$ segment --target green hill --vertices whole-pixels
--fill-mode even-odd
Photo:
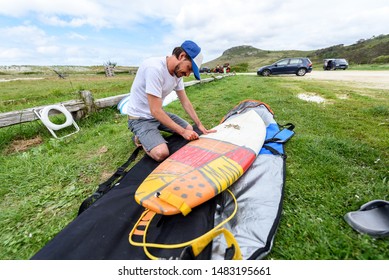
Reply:
[[[272,63],[280,59],[287,57],[309,57],[314,65],[321,65],[323,59],[328,58],[333,58],[337,57],[346,58],[350,64],[385,64],[389,63],[389,35],[379,35],[366,40],[364,39],[359,40],[354,44],[347,46],[341,44],[317,50],[306,51],[294,50],[271,51],[258,49],[254,47],[245,45],[231,48],[223,52],[223,55],[211,61],[204,63],[205,67],[213,68],[224,63],[230,63],[231,69],[237,71],[254,71],[260,66]]]

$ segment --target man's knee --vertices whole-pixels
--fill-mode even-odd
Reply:
[[[169,150],[166,144],[162,144],[155,147],[148,153],[152,158],[158,162],[160,162],[167,158],[169,155]]]

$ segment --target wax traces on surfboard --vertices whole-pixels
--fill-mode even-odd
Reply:
[[[266,127],[262,119],[254,110],[250,110],[250,111],[232,116],[224,122],[213,128],[217,130],[217,133],[204,134],[199,137],[204,138],[213,139],[217,140],[224,141],[240,146],[244,146],[252,150],[256,153],[258,153],[263,144],[264,140],[266,136]]]
[[[230,186],[245,172],[255,159],[263,143],[266,131],[262,119],[255,113],[250,115],[250,119],[262,123],[246,126],[247,118],[246,112],[244,116],[224,123],[218,126],[218,132],[225,136],[207,134],[213,137],[201,137],[197,140],[190,142],[168,158],[153,171],[139,187],[135,195],[136,201],[143,206],[160,214],[173,215],[181,212],[178,205],[185,204],[186,207],[192,208],[210,199]],[[172,198],[174,202],[162,200],[159,196]],[[234,144],[221,140],[227,136],[227,140],[232,137]],[[243,143],[250,143],[250,148],[246,147]],[[224,132],[229,129],[229,133]],[[247,133],[255,133],[250,135]]]

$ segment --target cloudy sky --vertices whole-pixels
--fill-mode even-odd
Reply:
[[[137,66],[145,58],[152,56],[162,56],[170,54],[171,50],[187,39],[195,40],[202,48],[205,62],[219,57],[225,49],[241,45],[249,45],[265,50],[312,50],[339,44],[351,45],[360,39],[366,39],[382,34],[389,34],[389,0],[355,0],[351,1],[333,0],[274,0],[270,1],[250,0],[209,0],[187,1],[165,0],[0,0],[0,65],[101,65],[109,60],[124,66]]]

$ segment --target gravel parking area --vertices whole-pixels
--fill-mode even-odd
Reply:
[[[325,71],[317,71],[313,70],[312,72],[305,75],[304,78],[310,79],[331,80],[342,81],[356,83],[358,86],[363,87],[374,88],[389,89],[389,71],[353,71],[347,70]]]
[[[389,89],[389,71],[363,71],[347,70],[317,71],[314,69],[311,73],[307,73],[305,76],[301,77],[294,75],[278,75],[276,76],[290,77],[300,79],[306,79],[325,80],[329,81],[333,80],[338,81],[342,81],[356,85],[360,87],[368,88]],[[236,73],[239,75],[258,75],[255,73]]]

